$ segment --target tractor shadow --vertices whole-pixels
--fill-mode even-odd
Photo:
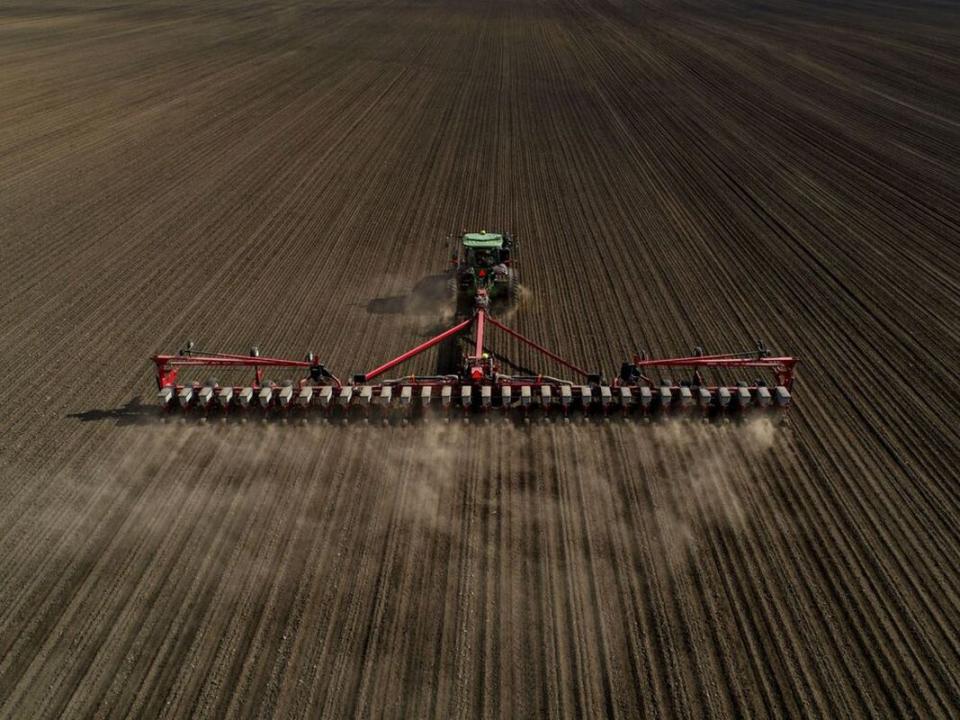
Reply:
[[[427,276],[418,281],[408,294],[370,299],[365,308],[369,314],[380,315],[427,315],[452,311],[454,300],[453,294],[450,284],[450,273],[442,273]]]
[[[110,409],[96,409],[67,414],[67,418],[77,420],[81,422],[108,422],[120,426],[146,425],[155,423],[157,418],[157,406],[143,403],[141,397],[137,396],[122,407]]]
[[[425,331],[423,339],[438,334],[449,327],[453,322],[456,309],[456,295],[451,286],[451,273],[440,273],[426,276],[419,280],[407,294],[375,298],[366,303],[366,311],[372,315],[421,316],[434,316],[438,319]],[[437,359],[434,371],[437,375],[460,374],[463,360],[462,335],[449,338],[439,344]]]

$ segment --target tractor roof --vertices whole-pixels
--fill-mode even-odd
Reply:
[[[463,243],[465,247],[474,248],[501,248],[503,243],[503,234],[484,232],[475,233],[466,233],[463,237]]]

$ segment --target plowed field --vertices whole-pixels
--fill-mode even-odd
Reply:
[[[122,716],[433,717],[956,717],[960,712],[960,391],[960,11],[954,2],[661,2],[496,0],[39,2],[0,7],[0,717]],[[297,357],[312,349],[343,376],[370,368],[439,328],[450,309],[417,296],[447,264],[446,235],[463,227],[513,230],[524,297],[510,324],[574,360],[610,374],[637,349],[684,355],[696,344],[718,353],[752,347],[756,338],[802,359],[790,425],[312,427],[163,425],[148,420],[154,392],[148,357],[194,338],[199,346]],[[524,365],[539,361],[506,341],[501,348]],[[428,372],[439,360],[428,352],[413,367]]]

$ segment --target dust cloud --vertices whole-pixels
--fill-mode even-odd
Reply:
[[[751,486],[758,481],[757,472],[759,460],[773,448],[776,438],[775,427],[769,419],[748,420],[744,425],[718,427],[699,425],[668,424],[654,428],[653,439],[663,472],[662,481],[670,484],[665,490],[669,501],[655,511],[655,521],[660,530],[668,559],[675,562],[683,559],[687,553],[698,549],[701,543],[710,542],[705,536],[710,530],[719,528],[736,532],[742,531],[749,519],[747,504]]]
[[[366,302],[366,312],[375,315],[389,315],[418,322],[429,320],[440,322],[446,322],[452,319],[455,313],[454,292],[451,284],[451,277],[447,272],[424,276],[412,284],[408,276],[393,274],[378,275],[366,281],[364,294],[369,298]]]
[[[762,418],[725,426],[675,421],[649,426],[622,426],[614,424],[602,431],[594,426],[573,426],[567,431],[574,444],[568,454],[575,457],[576,479],[592,494],[609,493],[611,488],[619,488],[625,496],[637,497],[638,506],[623,510],[617,518],[619,537],[631,537],[640,532],[661,549],[665,559],[672,564],[685,563],[691,554],[710,544],[709,533],[715,531],[742,532],[749,521],[750,496],[758,486],[770,479],[764,475],[763,460],[785,436],[769,419]]]
[[[455,491],[458,482],[463,476],[460,467],[469,456],[464,447],[468,428],[456,423],[434,422],[410,429],[400,436],[394,435],[378,456],[377,471],[387,477],[394,476],[402,483],[400,505],[404,519],[433,532],[450,533],[452,529],[448,515],[444,510],[443,496]],[[377,441],[368,434],[367,439],[372,446]]]
[[[596,517],[595,524],[616,523],[609,535],[630,539],[640,534],[661,545],[667,560],[679,562],[700,547],[712,530],[742,531],[749,519],[750,496],[765,480],[762,459],[776,446],[782,433],[767,420],[723,427],[674,422],[654,426],[590,425],[511,427],[435,422],[407,427],[338,427],[265,424],[225,425],[172,424],[120,429],[103,450],[80,466],[60,469],[56,485],[65,497],[35,504],[28,531],[45,547],[56,543],[64,553],[93,534],[111,532],[130,548],[158,542],[174,528],[200,527],[210,518],[230,517],[228,540],[236,545],[232,564],[257,563],[258,539],[245,537],[247,526],[272,522],[261,517],[285,506],[290,521],[317,533],[336,521],[308,508],[306,499],[327,486],[355,487],[359,502],[371,505],[364,520],[375,531],[379,523],[430,536],[451,536],[464,532],[465,519],[476,513],[502,513],[523,532],[552,522],[563,523],[577,505],[614,508],[614,518]]]

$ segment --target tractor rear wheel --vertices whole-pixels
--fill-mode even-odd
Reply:
[[[519,300],[519,288],[515,274],[511,271],[508,283],[507,300],[508,309],[515,307]]]

